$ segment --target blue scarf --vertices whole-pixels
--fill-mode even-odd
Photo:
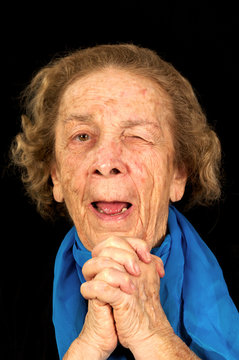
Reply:
[[[239,360],[239,314],[229,295],[219,264],[212,253],[186,218],[171,205],[169,209],[168,225],[169,233],[160,247],[152,249],[151,253],[160,257],[163,261],[165,269],[165,275],[160,284],[160,297],[162,306],[175,333],[202,359],[215,360]],[[80,287],[85,280],[81,270],[85,262],[91,258],[91,254],[80,241],[74,226],[66,236],[61,245],[57,254],[55,265],[53,296],[53,318],[59,355],[61,360],[72,343],[81,331],[87,311],[87,301],[81,296]],[[122,360],[131,358],[129,351],[119,345],[109,358]]]

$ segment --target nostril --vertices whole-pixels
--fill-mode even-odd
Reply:
[[[106,176],[104,177],[112,176],[123,173],[123,172],[119,170],[119,168],[114,167],[116,168],[108,167],[107,169],[107,166],[104,166],[100,167],[95,167],[95,169],[94,169],[92,174],[99,176]]]
[[[96,169],[94,173],[98,175],[102,175],[100,171],[97,169]]]
[[[115,175],[120,173],[120,172],[117,168],[113,168],[112,170],[111,168],[110,174]]]

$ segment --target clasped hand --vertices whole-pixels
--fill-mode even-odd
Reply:
[[[88,311],[83,329],[79,336],[101,352],[103,358],[107,358],[113,351],[117,345],[118,340],[125,347],[129,348],[134,355],[141,345],[147,341],[162,329],[162,323],[166,317],[162,309],[159,296],[160,282],[160,277],[164,277],[164,267],[161,259],[151,254],[144,240],[133,238],[119,237],[113,236],[99,243],[92,251],[92,259],[86,262],[82,270],[86,281],[81,287],[81,292],[84,298],[89,300],[88,305]]]

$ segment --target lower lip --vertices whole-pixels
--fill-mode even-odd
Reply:
[[[132,212],[133,205],[131,205],[131,207],[122,213],[121,213],[117,215],[109,215],[102,213],[98,212],[95,207],[91,204],[90,204],[89,208],[96,216],[102,220],[107,221],[119,221],[124,219],[128,217]]]

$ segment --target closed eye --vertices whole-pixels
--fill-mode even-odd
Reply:
[[[134,135],[130,136],[129,137],[129,138],[134,140],[137,141],[137,140],[140,141],[147,143],[152,143],[150,140],[140,136]]]
[[[141,139],[142,140],[146,140],[142,138],[143,137],[137,136],[133,135],[135,136],[131,136],[131,138]]]
[[[125,138],[139,140],[148,141],[146,139],[138,135],[126,135]]]

